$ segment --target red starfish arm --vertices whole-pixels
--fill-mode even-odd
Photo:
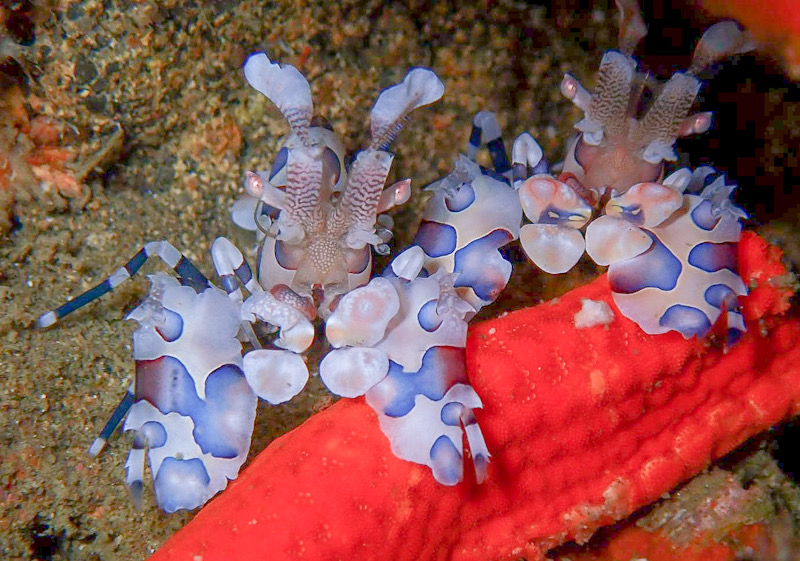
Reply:
[[[453,488],[436,484],[427,468],[395,459],[371,409],[361,400],[343,400],[270,445],[231,485],[156,553],[151,560],[314,559],[442,559],[471,560],[541,558],[546,550],[569,539],[586,539],[596,527],[619,519],[650,502],[748,438],[800,410],[800,322],[750,312],[749,332],[730,351],[676,334],[648,336],[617,312],[611,325],[576,330],[572,323],[583,297],[612,304],[607,282],[603,277],[554,301],[475,326],[468,342],[468,364],[472,381],[486,408],[476,413],[493,455],[486,483],[479,486],[469,480]],[[772,287],[777,256],[755,235],[742,240],[743,277],[771,290],[769,306],[760,306],[761,313],[776,313],[786,306],[787,291]]]

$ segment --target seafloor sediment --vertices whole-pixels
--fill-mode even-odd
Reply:
[[[146,291],[147,280],[141,277],[47,331],[36,331],[31,323],[40,314],[93,286],[150,240],[167,239],[210,274],[208,250],[215,236],[227,235],[246,247],[250,242],[234,230],[228,215],[246,170],[267,169],[287,126],[277,109],[245,83],[240,68],[246,54],[259,49],[298,67],[310,81],[315,105],[353,151],[368,141],[367,115],[379,89],[400,80],[409,66],[431,66],[446,84],[444,100],[414,114],[396,141],[392,179],[411,176],[415,187],[411,203],[395,214],[397,245],[409,242],[423,195],[420,188],[447,172],[468,138],[472,114],[482,109],[494,110],[509,139],[526,129],[534,134],[550,157],[556,160],[578,115],[557,89],[564,71],[588,81],[602,51],[616,44],[616,23],[607,8],[571,9],[506,1],[461,8],[441,3],[300,3],[139,1],[34,2],[33,38],[16,51],[24,67],[17,87],[26,95],[26,111],[67,125],[59,143],[72,149],[76,165],[101,151],[119,127],[125,132],[122,146],[81,178],[85,196],[67,201],[55,186],[34,182],[15,185],[14,228],[0,238],[0,555],[5,559],[143,560],[193,515],[188,513],[166,516],[158,511],[148,488],[142,510],[133,509],[122,482],[130,435],[117,436],[97,459],[88,458],[87,447],[132,380],[131,325],[123,319]],[[744,149],[740,187],[762,190],[746,197],[760,222],[778,217],[791,206],[782,191],[794,162],[780,150],[798,135],[798,106],[770,61],[757,56],[755,64],[740,61],[739,76],[754,103],[746,110],[770,115],[766,121],[746,118],[734,125],[720,119],[717,136],[693,141],[686,149],[704,161],[727,148],[726,127],[752,128],[761,150]],[[314,383],[286,406],[260,406],[252,454],[330,401],[329,393]],[[556,280],[519,264],[508,296],[490,313],[553,296],[596,272],[590,265]],[[654,72],[668,73],[687,61],[691,43],[709,21],[698,17],[691,37],[671,31],[661,48],[657,36],[649,39],[664,56],[651,58]],[[797,238],[778,220],[768,226],[791,249]],[[720,97],[702,97],[705,106]],[[729,119],[728,105],[718,109]]]

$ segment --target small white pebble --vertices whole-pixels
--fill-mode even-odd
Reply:
[[[581,299],[582,309],[574,315],[574,324],[576,329],[580,329],[592,327],[598,325],[606,325],[610,323],[614,320],[614,314],[611,308],[606,302],[593,300],[592,299]]]

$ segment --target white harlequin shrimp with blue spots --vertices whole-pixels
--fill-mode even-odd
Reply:
[[[341,395],[353,396],[366,394],[367,401],[378,413],[382,429],[391,441],[393,451],[401,458],[431,466],[435,479],[450,486],[461,480],[463,475],[463,454],[462,435],[466,431],[479,481],[484,478],[488,452],[471,410],[481,406],[481,401],[467,381],[464,352],[467,332],[467,318],[474,314],[474,308],[458,296],[453,286],[454,275],[441,271],[429,276],[422,269],[422,250],[415,245],[397,258],[404,265],[399,278],[391,267],[384,275],[351,292],[343,298],[352,300],[345,306],[338,306],[327,323],[328,338],[336,348],[329,352],[320,364],[320,375],[328,387]],[[375,337],[368,342],[352,331],[369,315],[375,318]],[[375,290],[392,292],[392,296],[374,300]],[[417,264],[414,272],[407,259]],[[369,308],[372,313],[364,314],[362,308]]]
[[[641,205],[624,200],[627,194],[611,199],[606,206],[606,215],[592,222],[587,229],[587,252],[596,262],[610,265],[608,273],[614,301],[623,314],[637,323],[647,333],[656,334],[674,330],[687,337],[706,335],[724,309],[729,336],[733,339],[744,330],[744,320],[738,309],[738,296],[746,295],[746,287],[737,273],[736,243],[740,239],[742,210],[730,204],[728,197],[733,188],[708,167],[701,167],[691,174],[686,170],[680,170],[665,180],[664,185],[652,184],[675,194],[680,206],[670,213],[651,220]],[[631,251],[614,252],[620,238],[637,237],[636,241],[624,245]],[[675,184],[679,189],[705,187],[697,194],[683,194],[672,188]],[[669,179],[678,175],[692,177],[692,181],[677,185]]]
[[[678,159],[674,149],[677,138],[706,131],[711,123],[711,113],[688,114],[702,83],[694,75],[724,57],[749,49],[747,36],[732,22],[721,22],[708,29],[695,50],[691,67],[687,73],[677,72],[664,85],[654,85],[650,77],[636,73],[637,63],[630,54],[646,32],[635,2],[618,2],[621,12],[620,50],[603,55],[593,94],[583,87],[573,76],[565,75],[560,91],[585,113],[575,127],[579,132],[569,146],[559,176],[539,175],[527,179],[518,189],[522,207],[531,224],[522,226],[521,245],[534,264],[549,274],[570,271],[585,251],[597,264],[608,265],[614,300],[621,312],[648,333],[680,332],[686,337],[706,335],[724,309],[731,338],[745,328],[736,299],[747,292],[736,271],[736,246],[741,230],[740,219],[746,215],[729,200],[733,188],[706,166],[693,172],[682,168],[664,179],[665,162]],[[642,91],[648,88],[655,91],[644,115],[639,115]]]
[[[246,80],[279,108],[293,129],[269,173],[248,173],[244,185],[250,199],[236,204],[235,219],[263,232],[255,276],[239,250],[225,238],[214,240],[211,253],[221,288],[215,286],[168,241],[148,242],[131,260],[96,287],[38,318],[37,325],[44,328],[105,294],[138,272],[149,257],[158,257],[176,272],[178,279],[159,273],[152,275],[149,295],[128,317],[140,323],[133,336],[133,353],[136,364],[135,382],[89,450],[96,456],[119,424],[134,433],[134,445],[126,463],[126,482],[137,504],[141,499],[145,459],[149,460],[158,505],[167,512],[200,507],[235,478],[249,451],[258,397],[276,405],[292,398],[305,387],[310,372],[301,354],[314,343],[316,316],[327,317],[336,303],[352,289],[367,282],[371,274],[371,248],[387,252],[388,229],[378,223],[378,214],[409,199],[410,179],[383,189],[393,157],[388,148],[410,111],[438,100],[444,85],[430,69],[411,69],[402,82],[381,92],[371,112],[371,144],[346,168],[342,145],[337,136],[314,119],[309,84],[295,68],[271,62],[263,52],[250,56],[243,67]],[[367,388],[379,379],[365,381]]]
[[[396,257],[381,277],[345,295],[326,323],[326,335],[334,348],[320,363],[320,376],[333,392],[347,396],[366,395],[367,403],[374,409],[397,457],[429,466],[438,482],[451,486],[464,479],[464,436],[469,447],[476,479],[483,482],[490,455],[473,411],[483,405],[468,381],[464,357],[468,321],[485,305],[493,302],[509,281],[512,266],[497,249],[518,237],[522,211],[514,186],[532,174],[545,172],[548,168],[538,144],[527,133],[515,140],[509,165],[495,116],[487,111],[476,114],[467,156],[459,156],[451,173],[427,188],[434,193],[424,210],[422,222],[412,246]],[[482,143],[489,147],[495,170],[482,169],[473,159]],[[375,326],[366,334],[367,325]]]

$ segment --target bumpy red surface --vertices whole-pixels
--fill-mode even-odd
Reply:
[[[695,537],[690,544],[677,544],[663,530],[650,531],[634,526],[627,526],[609,538],[605,547],[594,550],[568,553],[566,556],[558,557],[556,561],[626,561],[640,559],[651,561],[733,561],[744,559],[777,559],[775,553],[777,549],[770,529],[762,524],[753,524],[733,530],[726,535],[724,540],[717,540],[709,533],[704,533]]]
[[[572,320],[584,297],[613,304],[605,276],[554,301],[475,326],[467,343],[470,377],[486,408],[477,414],[493,456],[486,483],[479,486],[470,479],[454,488],[437,485],[428,469],[394,458],[372,410],[361,400],[343,400],[270,445],[235,481],[150,559],[156,560],[347,559],[435,560],[541,559],[546,549],[570,539],[586,539],[596,527],[622,518],[693,475],[752,435],[800,411],[800,321],[752,314],[748,334],[732,349],[671,334],[650,337],[618,313],[610,325],[576,330]],[[751,234],[741,243],[743,275],[768,289],[761,311],[769,314],[784,308],[788,292],[771,287],[777,255]]]

